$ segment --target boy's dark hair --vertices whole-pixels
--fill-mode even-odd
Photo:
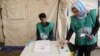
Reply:
[[[46,18],[46,14],[44,13],[40,13],[39,15],[40,21],[42,18]]]

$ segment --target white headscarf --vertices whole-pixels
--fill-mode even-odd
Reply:
[[[76,17],[81,18],[85,16],[88,12],[88,11],[85,4],[82,0],[78,0],[72,4],[72,9],[74,7],[78,9],[80,14],[80,15]]]

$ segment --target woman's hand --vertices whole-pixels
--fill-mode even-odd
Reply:
[[[69,43],[69,41],[67,40],[65,40],[65,44]]]
[[[92,39],[93,39],[94,35],[89,35],[89,38]]]
[[[89,39],[93,39],[94,35],[88,35]]]
[[[68,40],[60,40],[59,43],[61,47],[64,47],[64,44],[65,46],[68,42]]]

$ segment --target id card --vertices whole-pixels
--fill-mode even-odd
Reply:
[[[80,37],[85,37],[85,35],[87,34],[84,33],[80,34]]]

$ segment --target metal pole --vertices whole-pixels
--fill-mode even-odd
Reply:
[[[58,0],[58,2],[57,13],[56,23],[55,34],[55,39],[56,41],[57,37],[56,34],[57,36],[57,31],[58,27],[57,29],[58,25],[58,18],[59,8],[60,0]]]

